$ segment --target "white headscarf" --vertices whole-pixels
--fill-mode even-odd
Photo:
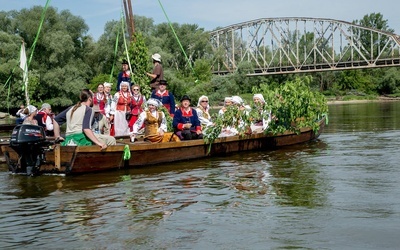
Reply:
[[[243,99],[241,97],[237,96],[232,96],[232,102],[235,104],[242,105],[243,103]]]
[[[32,105],[28,105],[27,108],[29,112],[29,116],[30,115],[36,111],[37,111],[37,108],[36,107]]]
[[[232,97],[225,97],[224,102],[228,101],[232,101]]]
[[[199,107],[201,106],[201,102],[203,99],[207,99],[205,100],[209,101],[209,98],[207,96],[203,95],[199,98],[197,105]],[[208,102],[206,109],[209,109],[209,104]]]
[[[125,81],[121,81],[120,86],[124,85],[128,86],[129,89],[130,83],[126,81]]]
[[[253,99],[254,100],[256,98],[260,99],[263,104],[265,103],[265,100],[262,94],[254,94]]]
[[[148,105],[154,105],[157,109],[160,105],[160,101],[159,100],[154,98],[150,98],[146,103]]]
[[[103,85],[105,87],[111,87],[112,85],[112,83],[104,82]]]

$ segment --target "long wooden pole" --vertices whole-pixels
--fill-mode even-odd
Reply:
[[[131,41],[132,37],[132,36],[130,24],[131,24],[129,20],[130,16],[128,15],[130,14],[127,6],[127,0],[123,0],[124,8],[125,18],[128,29],[128,33]]]
[[[131,42],[132,40],[133,35],[135,32],[134,19],[133,10],[131,2],[131,0],[128,0],[129,15],[130,23],[130,27],[132,36],[131,37]]]

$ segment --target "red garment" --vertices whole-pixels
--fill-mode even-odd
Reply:
[[[118,100],[116,104],[116,110],[129,112],[130,111],[131,95],[129,92],[124,92],[120,91]]]
[[[47,113],[43,111],[39,111],[37,114],[38,116],[42,116],[42,124],[46,125],[46,122],[48,114]],[[46,130],[46,126],[44,126],[45,128]]]
[[[110,126],[110,136],[115,136],[115,131],[113,122]]]
[[[103,94],[99,93],[95,93],[93,97],[93,103],[94,105],[98,105],[100,110],[100,113],[104,115],[105,115],[105,108],[106,102],[106,98],[104,92]]]
[[[141,94],[138,98],[134,96],[132,96],[131,101],[131,114],[134,115],[139,115],[143,110],[143,105],[144,99],[142,95]]]
[[[129,122],[129,126],[131,131],[132,131],[132,128],[135,122],[137,121],[138,117],[143,110],[142,106],[143,108],[144,99],[142,95],[141,95],[137,98],[133,96],[132,95],[131,106],[131,112],[132,116]]]

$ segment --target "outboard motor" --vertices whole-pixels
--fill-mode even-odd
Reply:
[[[14,149],[17,153],[19,157],[18,163],[14,166],[9,169],[14,173],[25,173],[28,175],[33,175],[39,172],[40,166],[45,160],[45,152],[48,147],[50,143],[46,139],[44,128],[40,126],[23,124],[22,125],[18,125],[13,129],[10,141],[10,147]]]

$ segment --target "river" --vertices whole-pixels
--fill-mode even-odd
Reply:
[[[400,156],[399,152],[400,142],[400,102],[370,103],[330,105],[329,123],[319,140],[310,143],[268,152],[250,152],[215,158],[161,165],[152,167],[67,177],[57,176],[30,177],[10,175],[4,165],[0,165],[0,249],[394,249],[400,246],[399,228],[400,222]]]

